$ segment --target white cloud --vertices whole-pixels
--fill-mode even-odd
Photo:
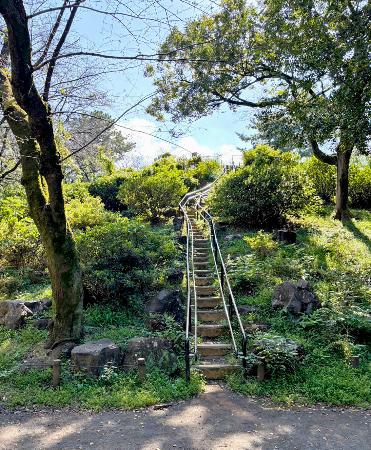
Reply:
[[[131,166],[138,167],[152,163],[156,157],[166,152],[169,152],[178,157],[183,156],[188,157],[195,152],[204,157],[216,158],[225,164],[239,163],[242,158],[241,153],[234,145],[228,144],[220,144],[217,148],[213,148],[200,144],[193,136],[183,136],[176,142],[180,147],[174,145],[156,138],[152,135],[156,135],[157,127],[155,123],[142,118],[135,118],[122,123],[120,129],[124,135],[129,137],[129,139],[136,143],[135,149],[127,154],[121,164],[127,167]],[[175,141],[169,137],[169,140]]]

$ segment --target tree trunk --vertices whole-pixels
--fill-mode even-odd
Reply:
[[[31,46],[26,17],[22,2],[0,0],[0,11],[6,22],[8,30],[8,46],[11,62],[11,82],[4,64],[4,50],[2,54],[2,66],[0,74],[1,107],[20,148],[22,172],[22,183],[25,189],[31,216],[37,226],[46,253],[52,288],[55,313],[54,327],[50,339],[50,346],[55,346],[60,342],[78,340],[81,336],[82,325],[83,293],[81,272],[73,238],[66,220],[62,183],[63,177],[56,145],[53,128],[47,104],[42,101],[33,80],[31,60]]]
[[[352,149],[351,147],[344,148],[340,145],[337,154],[337,174],[336,197],[336,202],[335,213],[334,218],[340,220],[346,220],[349,216],[348,207],[349,185],[349,166]]]

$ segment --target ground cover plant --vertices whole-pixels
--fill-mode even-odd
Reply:
[[[73,406],[97,410],[104,408],[121,408],[130,409],[149,406],[154,404],[189,398],[195,395],[203,389],[203,379],[196,374],[192,375],[191,382],[187,384],[181,368],[176,376],[170,376],[165,372],[154,367],[147,371],[145,382],[140,381],[136,370],[124,371],[108,366],[97,379],[71,370],[69,361],[63,362],[61,386],[54,390],[51,385],[51,369],[44,367],[24,372],[19,368],[25,356],[43,354],[42,345],[46,337],[47,332],[35,329],[32,325],[18,331],[13,331],[0,327],[0,397],[2,405],[13,406],[37,404],[51,406]],[[86,311],[85,318],[86,340],[105,338],[113,339],[123,349],[130,338],[137,336],[169,336],[174,323],[161,333],[154,333],[144,326],[144,317],[113,309],[108,306],[103,307],[93,306]]]
[[[371,330],[370,305],[371,293],[370,283],[371,271],[370,241],[371,235],[371,214],[363,210],[353,211],[354,219],[344,224],[338,223],[331,218],[331,208],[325,208],[320,215],[306,215],[293,220],[292,224],[297,228],[297,244],[286,245],[272,239],[272,232],[251,230],[237,230],[243,236],[232,241],[223,241],[223,251],[226,257],[238,303],[251,305],[254,311],[242,317],[248,323],[262,323],[268,325],[268,331],[256,331],[249,335],[250,347],[255,341],[276,336],[292,339],[303,346],[304,356],[294,370],[287,369],[273,374],[265,381],[259,383],[254,376],[246,380],[239,374],[230,377],[228,383],[233,389],[248,395],[269,396],[275,400],[289,404],[295,401],[303,403],[323,402],[336,405],[348,405],[369,406],[371,401],[371,364],[369,358]],[[273,291],[276,285],[285,281],[296,281],[301,278],[306,279],[322,304],[321,308],[307,316],[303,314],[294,320],[288,313],[273,311],[271,305]],[[360,368],[351,368],[351,358],[355,355],[360,355]],[[273,352],[270,360],[279,365],[283,354]],[[230,233],[235,230],[229,229],[223,233]]]

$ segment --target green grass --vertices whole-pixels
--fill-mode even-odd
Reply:
[[[371,290],[371,254],[370,249],[371,227],[371,214],[365,211],[355,211],[353,221],[343,224],[332,219],[328,209],[322,215],[304,217],[295,221],[298,228],[296,245],[286,245],[274,243],[269,232],[243,231],[244,238],[229,242],[221,240],[224,254],[229,260],[229,270],[238,303],[254,305],[257,310],[243,318],[247,321],[267,323],[270,327],[270,333],[296,340],[304,346],[305,357],[297,371],[274,376],[261,384],[251,377],[246,381],[240,376],[231,377],[228,382],[232,388],[247,395],[267,396],[286,403],[297,401],[304,403],[324,402],[329,404],[366,406],[371,404],[371,367],[369,359],[371,328],[370,312]],[[273,288],[285,280],[297,281],[301,277],[305,278],[322,303],[323,308],[294,322],[285,312],[274,312],[271,307]],[[350,367],[350,357],[354,355],[361,355],[361,366],[357,370]],[[227,235],[234,231],[228,230]]]
[[[202,390],[204,383],[202,377],[195,373],[191,376],[191,382],[187,384],[182,370],[175,376],[170,376],[156,368],[148,370],[145,382],[140,382],[136,371],[124,372],[119,369],[105,371],[99,378],[92,378],[72,371],[68,361],[63,362],[61,386],[55,390],[51,386],[52,377],[50,368],[34,370],[22,373],[18,370],[20,364],[27,355],[43,355],[42,345],[48,334],[29,325],[20,331],[10,331],[0,326],[0,402],[5,406],[35,405],[62,406],[70,405],[83,408],[98,410],[109,407],[131,409],[166,402],[190,398]],[[85,320],[87,331],[85,341],[109,337],[123,349],[131,337],[156,335],[145,327],[143,317],[120,311],[114,310],[109,307],[94,306],[86,309]],[[168,320],[169,327],[158,335],[174,338],[180,332],[175,324]]]

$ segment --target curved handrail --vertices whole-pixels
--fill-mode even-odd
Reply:
[[[200,202],[203,197],[207,195],[212,187],[226,171],[225,168],[222,173],[212,182],[199,189],[186,193],[179,203],[179,207],[185,219],[187,230],[186,253],[187,263],[187,311],[186,322],[185,345],[186,375],[187,382],[190,378],[190,358],[189,335],[191,328],[191,318],[192,314],[191,305],[191,277],[192,279],[194,302],[194,351],[193,356],[197,359],[197,298],[195,278],[194,259],[194,240],[192,224],[186,208],[189,201],[195,199],[197,200],[196,207],[201,209],[201,215],[204,220],[208,222],[210,229],[210,239],[215,269],[220,287],[220,291],[234,349],[237,356],[242,357],[244,368],[246,364],[246,348],[247,338],[240,316],[231,287],[225,265],[216,234],[215,224],[212,215],[201,206]],[[233,307],[237,318],[243,339],[242,348],[242,355],[238,352],[238,348],[236,342],[231,321],[231,317],[232,310],[228,311],[224,290],[224,280],[227,285],[230,303]],[[217,260],[218,255],[221,263],[221,271],[219,273]]]

